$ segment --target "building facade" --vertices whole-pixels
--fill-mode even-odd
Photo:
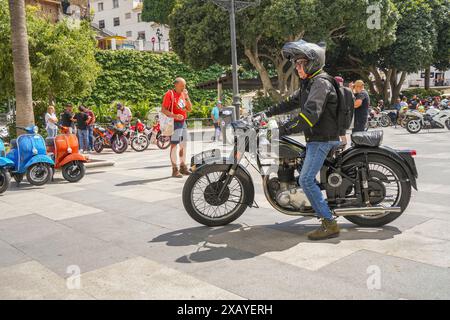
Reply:
[[[105,33],[113,35],[111,39],[114,43],[113,48],[109,47],[107,49],[113,49],[121,47],[125,48],[152,51],[170,51],[169,30],[166,26],[154,23],[144,22],[141,20],[143,0],[89,0],[92,22],[93,26],[97,29],[104,30]]]
[[[62,15],[62,10],[61,1],[59,0],[25,0],[25,4],[27,5],[38,6],[40,7],[40,11],[39,13],[44,16],[49,18],[52,22],[57,22],[60,18],[61,13]]]

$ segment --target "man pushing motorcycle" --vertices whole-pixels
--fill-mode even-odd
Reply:
[[[321,219],[321,226],[307,235],[310,240],[320,240],[339,236],[340,229],[333,217],[332,213],[316,181],[316,177],[323,165],[329,152],[340,145],[340,136],[345,136],[345,126],[338,115],[339,96],[336,87],[331,78],[323,70],[325,63],[325,48],[315,44],[302,41],[290,42],[284,45],[282,52],[283,56],[294,64],[301,81],[300,88],[286,100],[270,108],[263,113],[269,117],[286,113],[300,108],[300,112],[292,119],[279,125],[279,137],[303,131],[305,136],[306,143],[306,157],[300,173],[299,183],[316,213]]]

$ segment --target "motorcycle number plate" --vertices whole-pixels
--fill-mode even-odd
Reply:
[[[194,156],[193,159],[193,164],[203,164],[207,158],[209,162],[210,161],[221,160],[221,153],[220,149],[211,149],[213,150],[208,150],[200,153]]]

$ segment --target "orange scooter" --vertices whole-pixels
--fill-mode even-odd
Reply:
[[[61,133],[53,138],[46,138],[47,154],[52,157],[55,163],[54,169],[62,169],[62,174],[65,180],[72,182],[78,182],[85,176],[85,168],[84,164],[88,159],[79,153],[79,145],[77,135],[69,133],[69,129],[66,127],[59,126]]]

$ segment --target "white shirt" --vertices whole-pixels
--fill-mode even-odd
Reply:
[[[126,107],[124,107],[123,111],[119,110],[117,112],[117,116],[121,122],[126,123],[130,122],[132,117],[132,114],[130,108]]]
[[[46,125],[46,129],[55,129],[57,128],[56,124],[48,120],[51,119],[57,122],[57,118],[55,114],[56,113],[46,113],[45,118]]]

